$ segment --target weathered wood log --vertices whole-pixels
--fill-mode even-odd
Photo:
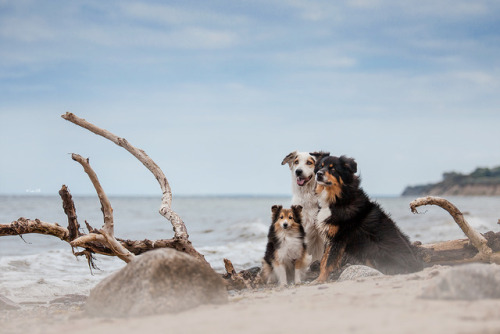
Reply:
[[[472,244],[469,239],[463,239],[453,240],[429,244],[424,244],[416,243],[416,247],[421,258],[426,266],[430,266],[438,264],[445,265],[454,265],[475,262],[493,262],[497,263],[495,253],[500,251],[500,232],[494,232],[490,231],[481,235],[486,239],[488,247],[494,252],[490,258],[478,257],[478,251]]]
[[[19,235],[27,234],[32,233],[42,234],[55,236],[64,241],[70,242],[69,236],[70,234],[67,228],[65,228],[56,223],[49,223],[41,221],[38,219],[33,220],[22,217],[17,220],[12,222],[9,224],[0,224],[0,236]]]
[[[260,287],[265,285],[260,275],[260,267],[255,267],[245,270],[243,270],[237,273],[231,261],[227,259],[223,259],[225,267],[226,273],[222,275],[222,276],[226,283],[228,290],[236,290],[251,289]]]
[[[468,238],[469,238],[470,242],[478,251],[475,257],[478,262],[489,262],[492,254],[492,249],[487,244],[487,240],[478,232],[473,229],[468,223],[459,209],[446,199],[438,197],[426,196],[428,197],[418,198],[410,203],[410,208],[413,213],[417,213],[417,207],[425,205],[435,205],[444,209],[452,216],[454,220]]]
[[[71,243],[69,229],[59,225],[58,223],[50,223],[41,221],[38,219],[33,220],[22,217],[8,224],[0,224],[0,236],[9,236],[29,234],[41,234],[54,236],[66,242]],[[197,257],[195,253],[189,253],[193,248],[186,248],[184,242],[178,239],[140,240],[133,240],[117,238],[115,239],[128,251],[135,255],[139,255],[151,250],[165,248],[172,248],[190,255]],[[104,238],[98,237],[98,231],[89,226],[90,229],[94,231],[88,239],[84,239],[85,248],[101,255],[113,256],[114,254],[112,249],[106,246]]]
[[[70,193],[66,185],[63,185],[60,190],[59,194],[63,202],[63,209],[65,213],[68,218],[68,222],[69,240],[72,241],[81,235],[79,230],[80,226],[77,219],[76,209]]]

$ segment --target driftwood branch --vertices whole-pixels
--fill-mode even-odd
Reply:
[[[64,241],[70,243],[70,233],[68,229],[56,223],[43,222],[38,219],[33,220],[22,217],[8,224],[0,224],[0,236],[9,236],[29,234],[39,234],[55,236]],[[117,238],[115,239],[126,249],[135,255],[139,255],[145,252],[155,249],[168,248],[172,248],[186,253],[185,245],[177,239],[141,240],[132,240]],[[105,246],[106,239],[100,235],[98,230],[92,229],[93,233],[82,236],[73,242],[74,247],[85,247],[95,253],[104,255],[113,256],[113,251],[109,247]]]
[[[72,251],[75,256],[85,255],[93,268],[92,257],[94,253],[112,256],[117,256],[128,263],[136,255],[158,248],[172,248],[190,255],[208,265],[203,255],[198,252],[192,245],[184,223],[180,217],[171,209],[172,193],[166,177],[156,163],[142,150],[136,148],[128,143],[126,139],[121,138],[82,119],[71,113],[67,113],[61,116],[67,120],[107,139],[124,148],[137,158],[153,173],[160,185],[162,192],[162,201],[159,213],[171,222],[174,232],[174,238],[153,241],[147,240],[140,241],[119,239],[114,236],[114,227],[113,210],[107,197],[88,161],[77,154],[72,155],[73,159],[81,164],[93,184],[99,198],[104,218],[104,226],[99,230],[94,229],[85,221],[89,234],[82,233],[77,219],[76,210],[69,190],[64,184],[59,192],[63,202],[63,209],[68,218],[68,228],[61,227],[58,223],[46,223],[37,219],[33,220],[21,218],[8,224],[0,224],[0,236],[9,235],[19,235],[35,233],[55,236],[69,243],[73,247],[84,247],[84,251],[78,252]]]
[[[162,171],[159,167],[144,151],[133,146],[124,138],[119,137],[108,131],[100,128],[77,116],[68,112],[60,117],[103,137],[111,141],[117,145],[124,148],[140,161],[144,166],[150,170],[157,180],[160,185],[162,192],[162,201],[159,213],[171,222],[174,230],[174,238],[178,238],[187,240],[189,236],[184,223],[177,213],[176,213],[171,209],[172,193],[167,179]]]
[[[461,211],[454,205],[446,199],[438,197],[426,196],[428,197],[418,198],[410,203],[410,208],[413,213],[417,213],[417,208],[426,205],[435,205],[440,207],[447,211],[452,216],[454,220],[468,238],[471,244],[479,251],[472,261],[489,261],[492,255],[493,251],[488,245],[488,240],[478,232],[471,227],[465,219]]]
[[[172,242],[165,244],[195,257],[208,265],[203,255],[194,248],[189,240],[189,236],[185,225],[179,215],[171,209],[172,193],[167,179],[162,171],[159,167],[144,151],[133,146],[125,139],[117,136],[109,131],[102,129],[87,121],[68,112],[60,117],[103,137],[111,141],[117,145],[124,148],[140,161],[151,171],[159,183],[162,191],[162,201],[159,212],[163,216],[170,221],[173,227],[174,235]]]
[[[228,290],[237,290],[257,288],[265,285],[261,278],[260,273],[260,268],[256,267],[238,272],[236,272],[232,263],[229,259],[223,259],[224,262],[226,273],[222,276],[226,283]]]
[[[98,241],[106,244],[113,252],[119,258],[128,263],[134,258],[134,255],[122,246],[114,237],[114,229],[113,210],[108,198],[101,185],[96,174],[89,164],[89,160],[84,158],[77,154],[72,154],[72,159],[81,164],[84,170],[88,175],[96,191],[100,201],[104,219],[104,224],[99,234],[91,233],[88,235],[82,236],[72,241],[71,244],[74,247],[83,247],[88,248],[86,243]]]
[[[60,196],[63,202],[63,209],[68,218],[68,222],[69,240],[71,241],[75,239],[81,235],[79,230],[80,226],[77,219],[76,209],[70,193],[66,185],[63,185],[59,193]]]
[[[34,233],[54,236],[66,242],[70,242],[69,233],[68,229],[65,228],[56,223],[49,223],[41,221],[38,219],[33,220],[22,217],[17,220],[12,222],[9,224],[0,224],[0,236],[17,235],[21,235],[30,233]]]

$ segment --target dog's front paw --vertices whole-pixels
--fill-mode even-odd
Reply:
[[[311,285],[315,285],[324,284],[328,282],[324,279],[322,279],[318,277],[318,278],[309,283]]]

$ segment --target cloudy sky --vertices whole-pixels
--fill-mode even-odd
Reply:
[[[63,183],[68,185],[73,194],[93,194],[93,190],[81,167],[70,159],[69,152],[87,156],[109,195],[159,195],[160,189],[153,176],[125,150],[60,118],[67,110],[130,141],[134,145],[145,150],[163,169],[175,195],[235,194],[290,194],[290,176],[287,167],[280,165],[282,158],[292,150],[327,150],[336,155],[346,154],[356,159],[366,192],[376,195],[397,195],[408,185],[438,181],[444,171],[469,172],[479,166],[492,167],[500,164],[500,2],[491,0],[343,1],[290,0],[240,1],[228,0],[198,1],[92,1],[0,0],[0,194],[56,194]]]

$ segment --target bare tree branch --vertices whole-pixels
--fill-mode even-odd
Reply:
[[[478,232],[469,225],[458,208],[446,199],[438,197],[427,196],[427,197],[418,198],[410,203],[410,208],[413,213],[417,213],[417,207],[425,205],[436,205],[448,211],[458,225],[469,239],[472,244],[479,252],[476,256],[476,260],[486,260],[490,259],[493,250],[487,245],[488,241]]]
[[[62,227],[56,223],[49,223],[41,221],[38,219],[32,220],[25,218],[21,217],[16,221],[14,221],[9,224],[0,224],[0,236],[15,235],[19,235],[31,233],[35,233],[55,236],[64,241],[69,242],[69,232],[66,228]]]
[[[77,154],[72,154],[72,159],[80,163],[85,171],[88,175],[99,197],[104,218],[104,224],[99,234],[89,233],[91,234],[77,238],[70,243],[74,247],[86,247],[87,241],[97,241],[106,243],[118,257],[128,263],[134,258],[134,255],[121,245],[114,237],[114,229],[113,210],[108,198],[99,181],[96,174],[89,164],[89,160],[84,158]]]
[[[161,215],[170,221],[174,229],[174,238],[178,238],[187,240],[189,237],[184,223],[180,217],[171,209],[172,193],[167,179],[162,171],[159,167],[144,151],[133,146],[125,139],[117,136],[110,132],[104,129],[102,129],[71,113],[68,112],[60,117],[103,137],[111,141],[117,145],[124,148],[134,156],[150,170],[156,178],[160,185],[162,192],[162,203],[159,211]]]
[[[66,185],[63,185],[59,192],[59,194],[63,202],[63,209],[68,218],[68,222],[69,240],[71,241],[81,235],[79,230],[80,226],[77,220],[76,210],[73,202],[72,197]]]

